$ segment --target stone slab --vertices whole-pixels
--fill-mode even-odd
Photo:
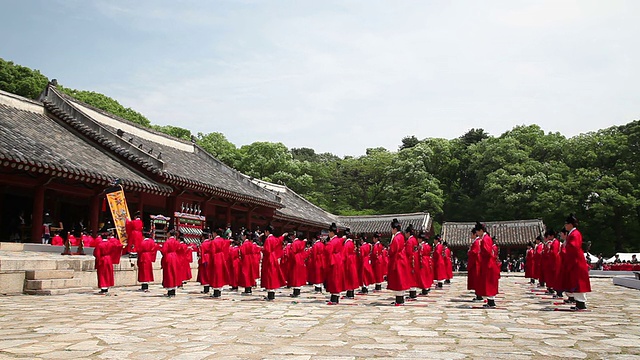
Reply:
[[[18,294],[22,293],[24,287],[25,277],[25,271],[4,271],[0,273],[0,293],[5,295],[10,294]]]
[[[27,280],[37,280],[58,279],[73,279],[75,270],[27,270],[25,274]]]

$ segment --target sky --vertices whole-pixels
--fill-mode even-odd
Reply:
[[[518,125],[538,124],[546,132],[559,132],[568,137],[640,119],[640,0],[518,1],[338,1],[276,0],[271,1],[79,0],[0,0],[0,58],[36,69],[67,87],[103,93],[144,114],[153,124],[181,126],[195,133],[221,132],[238,147],[257,141],[283,142],[288,148],[305,147],[342,156],[362,156],[367,148],[382,147],[395,151],[405,136],[457,138],[472,128],[481,128],[496,137]]]

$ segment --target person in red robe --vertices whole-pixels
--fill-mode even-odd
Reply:
[[[229,283],[232,291],[237,291],[239,286],[238,282],[239,278],[239,274],[240,268],[239,264],[240,260],[239,255],[240,246],[239,240],[235,239],[229,249]]]
[[[315,293],[322,293],[322,286],[324,282],[326,269],[325,262],[325,245],[321,237],[317,237],[315,241],[309,250],[308,265],[310,269],[310,276],[309,281],[313,284]]]
[[[479,267],[478,263],[480,252],[480,238],[476,234],[475,227],[471,230],[471,234],[472,242],[470,248],[468,252],[468,258],[467,269],[468,273],[467,284],[467,290],[474,290],[474,294],[477,296],[472,301],[483,301],[482,296],[478,295],[475,290],[479,275]]]
[[[389,250],[387,246],[384,246],[382,252],[383,265],[383,269],[384,279],[386,280],[388,275],[389,261]]]
[[[95,258],[95,266],[101,295],[107,295],[109,287],[114,286],[114,271],[113,266],[115,256],[119,259],[121,248],[120,243],[111,241],[110,242],[106,235],[101,242],[95,247],[93,254]]]
[[[175,231],[170,229],[169,238],[162,244],[161,251],[162,256],[161,265],[163,272],[163,278],[162,283],[164,288],[167,289],[167,297],[176,297],[176,288],[182,284],[181,276],[179,271],[180,261],[178,251],[181,245],[179,241],[175,237]]]
[[[51,240],[51,245],[56,246],[62,246],[64,245],[64,241],[62,237],[60,236],[59,232],[56,231],[54,234],[53,238]]]
[[[355,290],[359,288],[360,284],[358,274],[356,250],[354,240],[349,228],[347,228],[343,237],[344,240],[343,245],[344,273],[344,288],[346,291],[346,298],[351,299],[355,299]]]
[[[408,277],[410,284],[409,299],[417,299],[417,290],[419,279],[420,272],[419,270],[420,262],[418,250],[419,250],[419,245],[418,241],[414,235],[414,232],[412,224],[409,224],[405,231],[405,247],[406,257],[409,264],[410,270]]]
[[[156,260],[157,252],[158,248],[154,240],[149,237],[145,237],[138,247],[138,256],[137,260],[138,272],[138,280],[141,284],[141,291],[148,292],[149,290],[149,283],[154,281],[153,264]]]
[[[476,287],[477,294],[487,299],[487,303],[483,306],[490,308],[496,308],[495,296],[498,292],[499,273],[500,268],[495,260],[499,258],[496,252],[495,252],[493,240],[487,232],[485,226],[477,221],[475,228],[476,233],[480,238],[480,253],[478,259],[479,272]]]
[[[289,287],[293,288],[293,291],[290,297],[299,297],[301,293],[301,287],[307,283],[307,271],[305,261],[307,255],[305,250],[306,248],[306,240],[303,232],[297,230],[296,236],[291,245],[289,250],[290,252],[290,260],[287,283]]]
[[[206,294],[210,294],[209,271],[209,259],[211,248],[211,236],[209,230],[203,231],[203,239],[198,249],[198,273],[197,280],[203,287],[202,293]]]
[[[444,248],[442,244],[440,235],[436,235],[434,239],[433,251],[432,255],[432,259],[434,266],[434,278],[437,282],[436,289],[442,289],[444,281],[447,275],[446,272],[444,260]]]
[[[544,274],[542,274],[542,270],[543,264],[542,254],[544,246],[542,243],[542,236],[538,235],[536,238],[534,248],[534,271],[535,277],[538,281],[538,287],[544,287]]]
[[[188,245],[184,243],[184,239],[180,239],[180,244],[177,251],[179,261],[178,270],[179,278],[181,283],[178,287],[182,288],[191,277],[192,276],[189,263],[188,256],[191,255]]]
[[[532,242],[528,242],[527,247],[525,261],[525,278],[526,278],[530,279],[530,283],[533,284],[535,283],[534,272],[534,246]]]
[[[568,296],[574,298],[576,304],[571,310],[586,310],[586,293],[591,292],[591,288],[589,274],[589,266],[585,260],[582,235],[577,228],[578,221],[574,214],[570,214],[565,221],[565,229],[568,233],[564,244],[565,250],[565,254],[562,260],[563,273],[562,284],[562,290],[566,291]]]
[[[448,247],[447,241],[443,241],[444,257],[445,270],[446,274],[445,280],[445,284],[450,284],[453,276],[453,264],[452,260],[451,251]]]
[[[265,300],[270,301],[275,300],[275,290],[281,287],[285,284],[285,280],[281,270],[280,261],[283,255],[283,242],[288,233],[284,233],[280,238],[273,235],[273,225],[268,225],[264,232],[265,239],[262,251],[263,258],[262,262],[261,279],[261,286],[266,289],[267,293]]]
[[[344,243],[343,239],[337,236],[337,225],[333,222],[329,228],[329,239],[325,247],[326,274],[325,277],[325,287],[331,295],[327,305],[335,305],[339,303],[340,293],[345,290],[344,277],[344,250],[343,252]]]
[[[391,224],[392,237],[389,246],[389,257],[387,277],[387,288],[395,292],[395,300],[394,305],[399,306],[404,305],[404,300],[405,292],[409,290],[413,281],[411,278],[411,267],[406,254],[405,243],[405,239],[401,231],[401,224],[394,218]]]
[[[252,294],[252,287],[256,285],[255,272],[256,263],[254,261],[256,253],[260,257],[260,248],[253,241],[253,235],[250,231],[245,230],[242,235],[242,243],[239,249],[239,263],[238,284],[240,287],[244,287],[244,295]]]
[[[433,272],[432,268],[433,266],[431,256],[432,250],[431,246],[427,241],[426,235],[424,231],[420,231],[419,236],[421,242],[419,245],[418,256],[419,254],[418,281],[418,287],[421,288],[421,295],[428,295],[428,294],[433,283]]]
[[[291,244],[293,240],[290,236],[294,236],[292,234],[285,237],[283,244],[284,246],[282,251],[282,255],[280,259],[280,264],[281,270],[284,280],[283,286],[291,287],[287,283],[289,274],[289,270],[291,259],[290,261],[291,250],[290,252]]]
[[[384,245],[380,242],[381,236],[380,232],[373,235],[373,245],[371,255],[371,262],[373,271],[374,279],[375,286],[374,291],[382,291],[382,284],[384,280],[385,270],[386,265],[384,259],[383,255]]]
[[[74,235],[70,233],[68,236],[69,245],[74,247],[79,245],[79,239],[74,236]]]
[[[93,246],[94,240],[94,238],[85,231],[83,234],[82,239],[83,247],[89,247]]]
[[[138,248],[143,239],[143,222],[141,219],[140,211],[136,211],[134,214],[133,219],[130,220],[128,219],[125,224],[125,228],[127,236],[127,250],[132,258],[137,256]]]
[[[230,275],[229,262],[230,241],[222,237],[225,231],[219,228],[213,231],[213,239],[211,245],[209,256],[209,279],[210,285],[213,290],[213,294],[211,296],[214,298],[220,298],[222,289],[224,286],[229,284]]]
[[[358,252],[358,266],[359,280],[362,287],[360,293],[363,294],[368,294],[368,286],[375,283],[374,272],[371,261],[372,255],[372,246],[367,240],[366,236],[363,233],[360,237],[360,242]]]
[[[559,254],[560,242],[556,238],[556,233],[552,229],[548,229],[545,233],[546,244],[547,248],[547,258],[546,262],[547,272],[546,278],[548,293],[554,296],[557,296],[557,291],[559,287],[557,283],[557,275],[559,263]]]

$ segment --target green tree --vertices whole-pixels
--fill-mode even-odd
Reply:
[[[239,159],[238,150],[234,144],[227,140],[227,139],[222,133],[214,132],[206,134],[199,132],[197,135],[197,143],[208,152],[228,166],[235,167]]]
[[[43,75],[37,70],[33,70],[31,69],[0,58],[0,90],[6,91],[12,93],[35,100],[47,85],[48,81],[47,77]]]
[[[175,126],[169,125],[159,126],[161,125],[151,125],[151,128],[155,130],[177,138],[185,140],[191,140],[192,135],[190,130],[183,128]]]

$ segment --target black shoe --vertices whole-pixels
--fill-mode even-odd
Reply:
[[[355,297],[354,290],[347,290],[346,295],[345,297],[349,299],[355,299],[353,298]]]
[[[215,289],[214,289],[212,297],[215,298],[220,298],[221,296],[221,290]]]
[[[299,289],[295,289],[294,287],[292,295],[291,293],[290,296],[293,297],[299,297],[301,292],[301,290]]]
[[[484,300],[482,297],[482,296],[477,295],[472,301],[475,302],[480,302]]]
[[[587,309],[586,304],[585,302],[577,301],[576,302],[576,306],[575,306],[577,310],[585,310]]]
[[[271,301],[275,300],[275,293],[274,291],[270,291],[267,293],[267,297],[266,299],[267,301]]]
[[[381,291],[382,289],[382,285],[380,284],[376,284],[374,290],[377,291]]]
[[[203,289],[203,293],[206,294],[208,294],[210,291],[210,287],[209,285],[205,285]]]
[[[446,284],[450,284],[450,282],[451,284],[450,279],[447,279],[443,282]]]
[[[245,287],[245,289],[243,293],[244,294],[252,294],[252,288],[250,287]]]
[[[442,282],[438,282],[437,284],[437,288],[440,289],[444,288],[443,287],[443,283]]]
[[[530,284],[535,284],[535,279],[530,279]]]
[[[409,298],[412,299],[416,299],[417,297],[417,291],[415,290],[410,290],[409,294]]]
[[[362,286],[360,291],[359,294],[368,294],[368,287],[364,286]]]
[[[167,293],[167,297],[175,297],[176,295],[176,290],[174,289],[169,289]]]
[[[233,287],[229,290],[232,291],[238,291],[238,287],[236,286],[237,287]]]
[[[100,290],[99,294],[104,295],[108,294],[108,289],[100,289]]]
[[[149,285],[146,283],[145,283],[141,285],[141,289],[139,290],[147,292],[149,288]]]
[[[340,296],[338,295],[334,295],[332,294],[329,301],[326,303],[329,305],[335,305],[339,304],[339,300]]]
[[[572,303],[576,303],[576,301],[574,297],[569,297],[568,299],[564,300],[564,303],[568,304]]]
[[[421,294],[422,295],[428,295],[429,293],[429,289],[422,289]]]
[[[483,307],[488,308],[494,308],[496,307],[495,300],[491,299],[487,300],[487,303],[483,305]]]
[[[399,306],[404,305],[405,301],[404,296],[400,295],[402,296],[396,296],[395,302],[393,303],[395,306]]]
[[[322,287],[316,286],[314,286],[314,291],[317,293],[321,293],[322,291]]]

